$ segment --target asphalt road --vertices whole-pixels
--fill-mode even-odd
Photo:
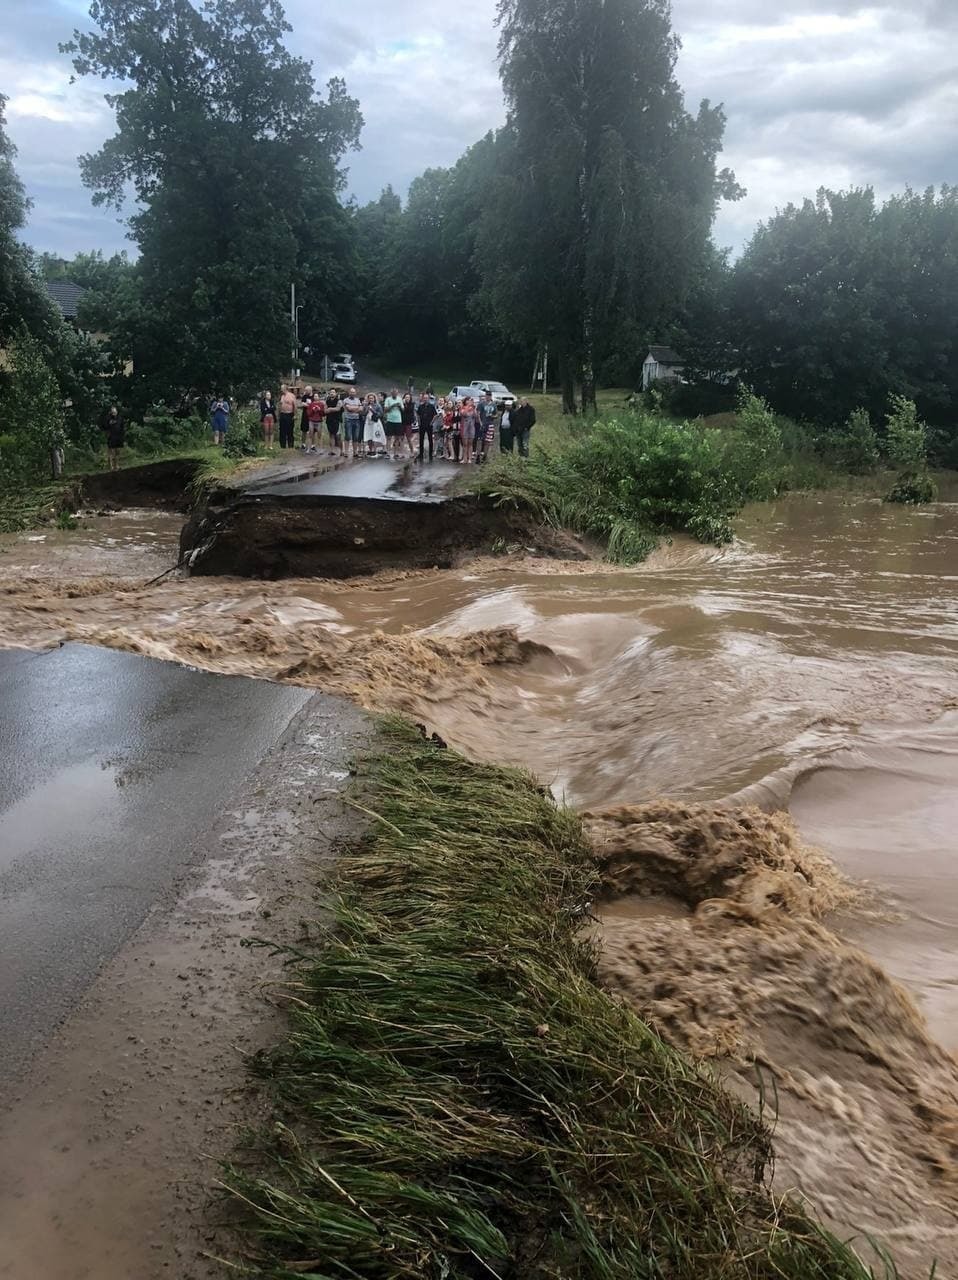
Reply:
[[[395,464],[381,457],[343,465],[332,471],[300,482],[258,487],[256,492],[273,496],[331,496],[364,499],[380,499],[421,503],[444,501],[461,469],[456,464],[443,461]]]
[[[82,996],[103,963],[133,934],[155,902],[171,889],[178,874],[203,849],[203,836],[311,695],[265,682],[207,674],[137,656],[83,646],[69,646],[49,653],[0,650],[0,958],[0,1092],[21,1073],[31,1057]]]

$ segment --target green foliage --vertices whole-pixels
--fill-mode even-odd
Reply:
[[[826,434],[822,437],[821,444],[826,457],[840,468],[854,475],[862,475],[874,471],[879,461],[879,449],[878,440],[868,410],[860,407],[854,410],[841,430]]]
[[[778,420],[766,401],[743,385],[738,394],[738,425],[735,435],[735,447],[726,450],[726,463],[742,497],[763,501],[773,495],[779,487],[782,446],[782,434]]]
[[[155,404],[144,414],[142,423],[133,423],[127,428],[126,439],[127,446],[136,453],[148,456],[161,456],[208,445],[210,433],[207,424],[196,416],[177,418],[169,412],[165,405]]]
[[[890,462],[900,468],[896,483],[885,499],[890,502],[916,505],[934,500],[937,495],[937,488],[927,472],[927,434],[925,424],[919,420],[915,403],[902,396],[893,394],[890,398],[886,425],[885,448]]]
[[[265,1279],[310,1274],[332,1280],[469,1280],[495,1276],[529,1280],[654,1280],[867,1280],[869,1273],[852,1251],[817,1226],[797,1204],[771,1196],[762,1181],[772,1148],[761,1121],[596,984],[596,954],[584,928],[585,913],[600,888],[595,863],[575,814],[557,807],[529,774],[477,764],[425,741],[412,728],[390,721],[375,757],[360,768],[371,829],[362,845],[343,851],[331,911],[334,927],[321,946],[306,942],[287,952],[297,980],[288,1040],[259,1063],[276,1100],[274,1123],[259,1145],[255,1170],[233,1167],[226,1174],[251,1238],[242,1269]]]
[[[242,409],[231,415],[230,426],[223,445],[223,452],[226,457],[236,459],[255,456],[258,451],[260,432],[259,414],[249,409]]]
[[[889,402],[890,407],[886,422],[885,447],[890,462],[903,469],[919,469],[925,467],[927,460],[927,442],[925,425],[918,419],[917,407],[914,402],[902,396],[893,394]]]
[[[938,495],[937,487],[931,476],[925,471],[904,471],[899,476],[886,497],[885,502],[912,505],[919,505],[934,501]]]
[[[909,190],[879,206],[871,189],[844,192],[820,191],[816,200],[788,207],[759,228],[741,258],[726,276],[727,314],[703,318],[705,332],[717,318],[745,376],[779,410],[813,422],[826,431],[846,421],[855,408],[864,408],[878,422],[892,392],[916,401],[920,415],[954,438],[958,410],[958,308],[958,186],[917,193]],[[947,447],[947,439],[938,442],[939,453]]]
[[[661,534],[682,530],[701,540],[722,543],[732,539],[731,518],[749,499],[767,496],[779,487],[784,477],[780,435],[776,422],[762,401],[750,398],[739,426],[725,431],[711,430],[699,422],[675,424],[648,413],[602,421],[582,432],[562,451],[551,455],[538,451],[527,462],[508,455],[486,468],[475,479],[476,490],[497,502],[509,502],[528,507],[544,519],[606,541],[608,558],[626,564],[645,558]]]
[[[298,283],[304,304],[300,334],[315,341],[334,325],[336,291],[328,286],[349,247],[348,219],[338,197],[345,179],[339,162],[357,142],[362,120],[342,81],[330,80],[324,100],[316,98],[309,62],[289,54],[284,41],[290,30],[278,1],[214,0],[197,8],[187,0],[101,0],[93,6],[94,31],[76,33],[64,50],[72,54],[76,75],[109,78],[126,86],[109,100],[116,110],[117,131],[97,153],[80,158],[83,177],[98,203],[121,207],[131,187],[139,204],[129,223],[142,255],[132,272],[117,272],[106,289],[114,306],[103,327],[124,355],[135,350],[135,378],[147,384],[138,401],[196,388],[202,391],[269,381],[290,358],[289,282]]]
[[[0,463],[0,487],[10,487],[25,482],[34,482],[51,473],[51,457],[54,449],[62,449],[66,442],[60,391],[40,342],[23,328],[8,346],[7,357],[11,367],[0,393],[0,443]]]
[[[511,337],[531,345],[547,343],[570,399],[573,381],[581,380],[584,411],[595,410],[595,373],[619,352],[623,328],[635,339],[687,294],[711,252],[708,235],[719,199],[740,194],[731,173],[715,171],[725,125],[722,110],[703,102],[696,117],[687,113],[674,73],[678,42],[671,29],[669,8],[655,0],[613,0],[600,6],[588,0],[502,0],[499,6],[501,75],[508,109],[508,123],[499,138],[498,182],[490,185],[476,245],[490,312]]]

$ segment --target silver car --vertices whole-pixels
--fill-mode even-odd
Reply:
[[[517,398],[502,382],[491,380],[475,380],[470,385],[470,390],[466,393],[472,395],[478,399],[482,397],[486,391],[491,392],[496,405],[501,409],[506,407],[511,408],[515,405]]]

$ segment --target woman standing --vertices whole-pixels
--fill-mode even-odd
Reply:
[[[276,420],[276,411],[271,391],[267,390],[262,393],[259,407],[261,423],[264,433],[265,448],[272,452],[274,431]]]
[[[229,425],[230,405],[228,399],[222,395],[218,395],[211,404],[210,415],[214,446],[220,446],[224,444]]]
[[[366,398],[366,413],[364,431],[364,440],[366,456],[370,458],[376,456],[377,449],[385,440],[382,423],[383,411],[376,393],[369,393]]]
[[[460,461],[459,409],[456,401],[452,398],[441,401],[441,410],[443,417],[442,433],[445,457],[447,461]]]
[[[459,434],[462,445],[462,456],[459,460],[461,464],[469,464],[473,462],[473,454],[480,427],[479,415],[473,397],[467,396],[464,400],[459,415]]]
[[[311,453],[320,452],[316,441],[321,440],[323,424],[326,414],[326,407],[319,393],[315,392],[307,409],[308,431],[309,446],[307,451]]]

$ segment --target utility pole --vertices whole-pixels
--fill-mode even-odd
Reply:
[[[548,392],[548,365],[549,361],[548,348],[547,344],[544,349],[542,378],[543,384],[542,392],[544,397]]]
[[[295,283],[291,283],[290,290],[290,307],[292,346],[291,363],[291,373],[290,377],[291,383],[295,383],[296,377],[296,368],[298,352],[298,316],[295,298]]]

